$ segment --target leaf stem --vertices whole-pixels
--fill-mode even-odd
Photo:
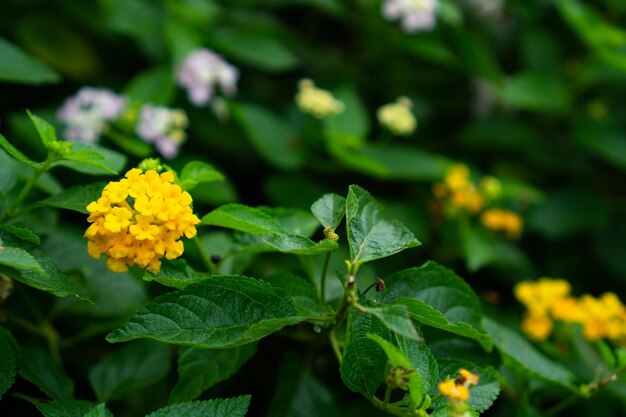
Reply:
[[[34,169],[31,175],[9,209],[7,211],[7,215],[10,217],[15,217],[16,211],[27,196],[28,195],[40,176],[48,170],[50,165],[50,161],[46,159],[39,168]]]
[[[207,254],[200,240],[197,235],[193,239],[193,240],[199,253],[203,263],[210,273],[215,275],[219,274],[218,270],[215,264]]]
[[[339,346],[336,336],[336,327],[335,327],[330,330],[328,334],[331,345],[339,363],[341,366],[343,359],[343,355]]]
[[[326,303],[326,299],[325,295],[326,291],[326,284],[327,272],[331,255],[333,253],[330,251],[326,253],[326,254],[324,262],[321,273],[320,284],[320,297],[321,301],[325,304]]]

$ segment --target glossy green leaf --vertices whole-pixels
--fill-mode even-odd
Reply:
[[[86,300],[88,300],[84,290],[76,283],[68,279],[59,269],[56,265],[38,246],[26,241],[20,240],[12,236],[5,232],[0,231],[0,239],[8,246],[20,249],[28,253],[36,260],[43,270],[43,273],[33,269],[28,269],[17,271],[11,277],[27,285],[40,290],[49,292],[59,297],[65,297],[71,295]]]
[[[3,148],[0,148],[0,191],[7,192],[11,190],[16,184],[21,170],[29,169],[10,156]],[[0,146],[2,141],[0,137]]]
[[[105,404],[103,403],[102,403],[96,406],[95,406],[90,410],[81,417],[114,417],[111,411],[107,409]]]
[[[144,281],[155,281],[164,285],[180,289],[184,288],[191,284],[210,278],[210,274],[196,272],[188,265],[184,259],[178,259],[170,261],[163,260],[161,268],[158,274],[154,274],[146,270],[143,277]]]
[[[227,349],[204,349],[192,347],[180,347],[178,358],[178,370],[179,378],[171,393],[170,398],[170,403],[190,401],[201,395],[203,391],[224,380],[229,378],[247,361],[256,353],[257,343],[250,343],[245,345]]]
[[[13,236],[19,239],[36,245],[40,245],[41,241],[38,235],[37,235],[29,229],[20,225],[16,225],[4,223],[0,225],[0,230],[10,233]]]
[[[210,348],[221,348],[232,347],[252,342],[268,335],[288,325],[296,324],[306,319],[298,314],[291,298],[284,290],[274,288],[268,283],[251,278],[240,276],[213,276],[212,278],[189,286],[182,290],[160,296],[140,310],[126,323],[106,336],[109,342],[122,342],[139,338],[151,338],[164,342]]]
[[[243,205],[239,204],[228,204],[219,207],[211,212],[202,217],[201,225],[212,225],[241,231],[247,233],[258,235],[276,233],[285,233],[285,231],[273,218],[261,210]]]
[[[349,309],[348,320],[343,357],[340,367],[341,378],[350,390],[372,396],[384,379],[387,361],[385,352],[378,344],[369,338],[367,334],[376,334],[386,340],[390,340],[391,334],[378,318],[369,314],[364,314],[353,308]]]
[[[344,107],[343,111],[324,120],[324,132],[328,140],[333,141],[338,141],[344,144],[354,146],[362,144],[369,133],[369,118],[365,106],[353,87],[343,87],[334,93],[335,98],[343,103]]]
[[[32,271],[40,275],[47,275],[43,268],[33,256],[23,249],[16,247],[8,246],[0,237],[0,265],[3,265],[14,268],[19,271]]]
[[[41,84],[58,82],[60,78],[59,74],[27,54],[22,50],[13,44],[0,37],[0,80],[4,81],[27,84]]]
[[[475,271],[497,260],[498,254],[496,250],[496,236],[492,233],[484,229],[468,225],[462,229],[461,237],[464,256],[467,267],[470,271]]]
[[[41,206],[47,206],[76,211],[84,214],[88,214],[86,207],[92,202],[97,200],[101,195],[102,191],[106,184],[106,183],[100,182],[91,184],[75,186],[68,188],[57,194],[51,196],[46,199],[40,200],[37,204]]]
[[[272,234],[258,236],[250,235],[244,236],[238,234],[238,239],[239,247],[235,250],[238,252],[272,252],[276,251],[284,253],[288,253],[304,255],[314,255],[331,251],[338,249],[338,243],[327,239],[317,242],[315,242],[305,237],[291,234]]]
[[[41,165],[41,164],[33,161],[24,154],[19,150],[12,145],[1,133],[0,136],[0,146],[9,154],[19,161],[33,168],[38,169]]]
[[[54,127],[47,122],[43,119],[33,114],[27,110],[27,113],[31,121],[35,127],[42,142],[46,148],[50,149],[52,145],[58,141]]]
[[[387,291],[381,296],[381,302],[386,303],[394,302],[406,305],[412,319],[425,324],[466,337],[475,339],[488,349],[492,343],[489,336],[481,329],[482,308],[476,295],[467,283],[449,270],[433,262],[428,262],[421,267],[409,269],[395,273],[385,278]]]
[[[349,189],[346,207],[347,234],[350,247],[350,254],[351,262],[357,265],[369,261],[389,256],[408,248],[419,246],[420,242],[415,237],[412,232],[396,220],[389,221],[383,218],[382,207],[369,193],[359,186],[351,185]]]
[[[285,230],[291,234],[307,237],[311,237],[319,228],[319,223],[310,212],[303,210],[294,208],[272,207],[265,207],[263,206],[258,208],[269,215]]]
[[[148,415],[147,417],[240,417],[244,417],[248,409],[250,401],[250,396],[241,396],[227,399],[217,399],[206,401],[196,401],[176,404],[167,406]]]
[[[147,386],[164,378],[170,368],[170,350],[167,345],[149,340],[141,340],[122,346],[112,354],[103,359],[89,370],[89,379],[98,400],[102,402],[121,398],[133,390]]]
[[[278,273],[263,279],[276,288],[281,288],[291,295],[293,299],[295,307],[301,315],[311,317],[328,315],[328,311],[320,301],[318,293],[312,283],[297,275],[290,273]]]
[[[165,106],[170,104],[175,93],[174,78],[171,69],[167,67],[156,67],[144,71],[133,78],[124,89],[124,95],[133,100]]]
[[[113,174],[118,174],[126,165],[128,158],[123,154],[98,145],[79,142],[73,143],[73,152],[63,160],[56,163],[80,172],[92,175]]]
[[[269,34],[260,31],[244,30],[242,27],[237,30],[226,29],[213,32],[211,40],[218,51],[223,51],[225,55],[239,61],[266,71],[279,72],[291,69],[298,64],[296,56],[288,49],[284,45],[279,39]]]
[[[517,332],[500,324],[492,319],[485,317],[483,320],[483,325],[493,340],[497,349],[504,355],[510,358],[522,368],[531,374],[544,379],[561,385],[573,389],[572,381],[574,377],[572,373],[561,365],[549,359],[535,349],[529,341]]]
[[[91,411],[94,407],[94,403],[81,400],[66,400],[50,402],[43,402],[33,398],[20,394],[13,394],[18,398],[29,402],[36,407],[39,412],[45,417],[74,417],[83,416]]]
[[[419,407],[423,400],[423,393],[424,385],[421,376],[413,367],[411,363],[400,349],[381,337],[375,334],[368,334],[368,338],[376,342],[385,352],[392,367],[396,368],[400,368],[405,372],[404,376],[409,393],[408,394],[411,407]]]
[[[338,417],[342,415],[335,403],[331,389],[318,380],[308,367],[303,359],[289,352],[281,359],[281,364],[276,381],[276,386],[273,397],[266,416],[271,417]]]
[[[54,360],[45,350],[38,346],[23,346],[20,347],[20,358],[18,371],[21,377],[33,383],[52,399],[57,401],[70,400],[73,398],[74,383],[62,370]]]
[[[324,194],[324,195],[313,203],[311,207],[312,212],[322,226],[327,227],[337,228],[341,222],[345,214],[345,206],[346,202],[345,198],[333,193]]]
[[[397,335],[395,336],[398,347],[404,354],[412,365],[420,375],[424,385],[424,392],[427,393],[431,391],[436,384],[439,374],[439,368],[436,360],[428,346],[422,341],[415,342],[414,340]]]
[[[192,189],[201,183],[205,183],[217,181],[221,181],[225,179],[224,175],[208,163],[201,161],[193,161],[186,164],[182,170],[179,179],[179,184],[184,190],[188,190]]]
[[[468,370],[479,377],[478,385],[470,387],[470,396],[468,403],[472,408],[481,413],[490,408],[500,393],[499,373],[492,367],[482,367],[472,363],[454,358],[444,358],[439,360],[440,376],[439,380],[442,381],[446,379],[455,379],[458,375],[458,371],[463,368]],[[443,405],[448,400],[442,400],[440,405]],[[434,404],[435,408],[440,404],[436,402]]]
[[[10,332],[4,328],[0,328],[0,400],[3,394],[13,385],[16,376],[19,350],[15,340]]]
[[[304,162],[304,156],[302,144],[294,128],[281,117],[261,107],[250,104],[231,105],[234,116],[261,157],[278,168],[292,170],[300,167]]]
[[[386,327],[393,332],[410,339],[417,340],[419,339],[418,334],[409,315],[407,307],[401,304],[390,304],[388,305],[377,306],[369,308],[365,307],[363,311],[378,317]]]

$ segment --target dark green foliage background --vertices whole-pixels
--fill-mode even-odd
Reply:
[[[194,193],[194,210],[201,215],[223,203],[295,207],[306,209],[323,193],[334,192],[345,196],[349,184],[360,184],[415,233],[422,245],[362,270],[362,277],[382,276],[432,259],[462,275],[479,295],[486,311],[519,319],[521,310],[512,300],[511,289],[516,281],[544,276],[562,277],[572,282],[575,294],[613,291],[626,299],[626,104],[626,3],[619,0],[587,2],[572,0],[506,0],[501,14],[492,18],[482,16],[466,2],[444,1],[446,11],[432,32],[407,34],[381,17],[379,0],[282,0],[108,0],[88,1],[3,0],[0,6],[0,37],[19,47],[45,65],[25,83],[3,71],[7,58],[0,55],[0,132],[32,159],[41,161],[46,153],[24,111],[28,109],[52,122],[62,101],[85,85],[106,87],[142,100],[185,108],[190,118],[189,138],[179,158],[170,163],[175,169],[196,158],[212,163],[228,177],[226,182],[207,185]],[[88,259],[81,234],[87,222],[81,216],[45,209],[24,221],[43,238],[43,248],[65,270],[105,291],[92,294],[97,310],[75,299],[54,300],[47,294],[24,288],[45,311],[54,311],[60,333],[71,335],[92,327],[95,337],[65,348],[66,370],[75,382],[76,397],[97,400],[88,383],[95,364],[120,345],[107,345],[103,335],[126,320],[137,308],[166,289],[107,272],[101,264]],[[375,416],[376,411],[341,384],[330,349],[277,337],[260,343],[257,352],[233,378],[223,381],[202,395],[207,398],[252,394],[251,416]],[[451,161],[463,162],[482,174],[500,177],[526,222],[522,238],[513,244],[500,239],[488,265],[472,269],[454,227],[437,227],[429,210],[431,187]],[[299,113],[293,100],[298,80],[306,77],[344,97],[361,100],[366,117],[356,114],[348,121],[358,139],[376,144],[365,164],[356,167],[326,149],[318,122]],[[239,92],[229,103],[231,121],[221,122],[209,108],[193,108],[173,80],[173,69],[190,46],[207,46],[240,68]],[[118,416],[144,415],[164,405],[177,378],[173,348],[155,353],[173,366],[146,377],[130,395],[98,394]],[[376,124],[375,109],[404,95],[412,99],[420,127],[410,138],[393,138]],[[566,415],[618,416],[625,409],[624,386],[601,394]],[[279,264],[296,273],[302,268],[294,257],[276,254],[241,256],[240,261],[249,276],[265,276]],[[541,412],[503,395],[486,416],[542,416]],[[27,402],[3,395],[0,411],[24,415],[35,410]],[[492,85],[492,104],[479,115],[476,86],[479,79]],[[55,173],[63,187],[92,183],[93,179],[60,169]],[[18,293],[5,302],[6,310],[25,311]],[[37,390],[22,379],[13,389],[37,397]],[[214,232],[205,244],[219,254],[221,234]],[[192,247],[186,247],[189,263],[199,267],[199,258]],[[286,146],[268,153],[277,134]],[[394,168],[382,174],[373,167],[378,161]],[[547,389],[548,402],[563,393]],[[423,159],[413,159],[405,150],[416,150]],[[296,413],[289,405],[304,404]],[[20,169],[6,162],[2,169]],[[345,271],[338,259],[336,270]]]

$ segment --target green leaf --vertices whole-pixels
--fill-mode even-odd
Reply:
[[[439,380],[454,379],[457,377],[459,369],[465,368],[479,377],[478,385],[470,387],[470,397],[467,403],[475,410],[482,413],[490,407],[499,395],[500,391],[499,375],[495,369],[491,367],[482,367],[467,361],[461,360],[454,358],[444,358],[439,360],[440,376]],[[436,408],[448,401],[443,399],[438,403],[437,401],[432,405]]]
[[[541,112],[562,113],[566,112],[569,108],[571,103],[571,99],[566,85],[561,81],[539,73],[525,72],[514,76],[508,79],[500,93],[500,99],[506,104],[528,110]]]
[[[36,260],[43,270],[43,274],[34,269],[28,269],[17,271],[11,277],[27,285],[40,290],[49,292],[59,297],[64,297],[71,295],[88,301],[83,289],[78,286],[75,282],[71,281],[61,272],[53,261],[41,250],[35,245],[29,242],[17,239],[5,232],[0,231],[0,239],[8,246],[20,249],[30,254]]]
[[[596,156],[622,170],[626,170],[626,136],[620,127],[607,125],[606,123],[597,123],[583,122],[579,121],[575,126],[574,135],[575,140],[585,149]]]
[[[154,274],[148,271],[145,272],[143,278],[146,281],[155,281],[164,285],[180,289],[184,288],[191,284],[210,278],[212,274],[198,273],[189,266],[184,259],[177,259],[172,261],[166,260],[163,261],[161,268],[158,274]]]
[[[340,366],[340,373],[343,381],[350,390],[367,395],[374,395],[385,376],[386,364],[386,357],[385,353],[376,342],[368,338],[367,334],[376,334],[386,340],[390,340],[391,334],[378,318],[369,314],[364,314],[351,307],[349,312],[343,359]]]
[[[193,161],[186,164],[183,168],[178,183],[184,190],[188,190],[192,189],[201,183],[205,183],[217,181],[222,181],[225,179],[224,175],[208,163],[201,161]]]
[[[124,346],[92,367],[89,373],[89,380],[99,401],[103,402],[121,398],[132,391],[149,385],[162,379],[168,373],[170,365],[170,348],[164,344],[147,340],[141,340]]]
[[[74,382],[68,377],[63,372],[57,363],[45,350],[38,346],[21,346],[21,355],[19,363],[19,372],[20,376],[36,385],[47,395],[51,398],[57,401],[69,400],[73,399]]]
[[[29,170],[13,158],[2,148],[0,148],[0,191],[7,192],[11,190],[15,186],[20,175],[20,171]]]
[[[111,411],[107,409],[105,404],[103,403],[102,403],[94,407],[82,416],[83,417],[114,417]]]
[[[172,72],[169,67],[156,67],[144,71],[137,75],[128,83],[124,89],[124,95],[135,101],[155,104],[165,106],[169,105],[174,97],[175,89]]]
[[[50,149],[52,145],[58,141],[54,127],[47,122],[43,119],[38,117],[27,110],[27,113],[31,121],[35,127],[37,131],[42,142],[47,149]]]
[[[237,30],[225,29],[212,32],[211,42],[215,45],[215,49],[236,60],[266,71],[277,72],[285,71],[291,69],[296,66],[298,62],[296,56],[284,46],[284,42],[275,37],[271,34],[259,31],[245,30],[241,27]]]
[[[33,161],[16,148],[0,133],[0,145],[5,151],[11,155],[16,159],[21,162],[33,168],[38,169],[41,165],[41,164]]]
[[[397,335],[396,336],[396,340],[398,347],[404,354],[421,377],[424,385],[424,392],[428,393],[435,387],[439,373],[438,363],[427,345],[422,341],[417,343],[413,340]]]
[[[151,413],[146,417],[240,417],[244,417],[248,409],[250,401],[249,395],[225,399],[217,399],[206,401],[196,401],[170,405]]]
[[[536,376],[572,389],[575,389],[572,384],[574,377],[571,372],[558,363],[552,361],[544,356],[531,345],[527,339],[514,330],[508,328],[489,318],[485,317],[483,320],[484,327],[492,338],[497,349],[504,355],[508,357],[528,372]]]
[[[60,165],[65,166],[79,172],[93,175],[106,174],[116,174],[119,172],[109,166],[105,158],[95,150],[89,149],[76,149],[76,145],[80,145],[76,143],[71,153],[64,155],[62,160],[55,162],[54,165]]]
[[[269,215],[286,231],[291,234],[307,237],[311,237],[319,228],[319,223],[312,214],[304,210],[294,208],[272,207],[259,207],[259,209]]]
[[[471,272],[475,271],[497,260],[496,243],[496,238],[494,234],[479,228],[468,225],[462,229],[461,237],[462,241],[462,246],[467,267]]]
[[[179,380],[172,390],[170,398],[170,403],[189,401],[194,399],[201,395],[203,391],[224,380],[229,378],[247,361],[256,353],[257,343],[251,343],[228,349],[204,349],[192,347],[180,347],[178,358],[178,368]]]
[[[103,182],[98,182],[87,185],[80,185],[71,187],[64,190],[60,193],[54,195],[37,203],[38,206],[47,206],[76,211],[84,214],[88,214],[86,207],[92,202],[97,200],[101,195],[103,189],[107,184]]]
[[[495,58],[495,51],[492,51],[490,46],[478,31],[470,31],[466,29],[458,28],[451,33],[451,41],[459,56],[461,61],[467,66],[469,71],[473,73],[489,80],[497,84],[504,78],[501,68]]]
[[[301,141],[292,125],[277,115],[261,107],[250,104],[231,104],[232,112],[238,122],[246,133],[252,144],[262,158],[279,169],[293,170],[302,166],[304,162],[304,153]]]
[[[0,80],[4,81],[27,84],[34,84],[57,83],[60,79],[59,74],[28,55],[22,50],[13,44],[0,37]]]
[[[369,132],[369,118],[364,104],[353,87],[347,86],[335,92],[334,97],[344,103],[344,109],[341,113],[331,116],[324,120],[324,132],[328,140],[333,141],[338,141],[344,144],[353,146],[363,144]]]
[[[315,288],[311,282],[297,275],[289,273],[278,273],[263,279],[276,288],[281,288],[291,295],[296,308],[300,315],[312,317],[329,315],[325,307],[320,301],[319,296]]]
[[[282,358],[276,382],[275,393],[267,413],[267,417],[338,417],[342,415],[335,404],[332,391],[316,378],[306,365],[305,360],[290,352]]]
[[[0,238],[0,264],[14,268],[19,271],[32,271],[41,275],[46,275],[46,273],[42,267],[36,259],[26,251],[20,248],[6,245],[4,241]]]
[[[365,262],[389,256],[408,248],[420,245],[420,243],[406,227],[396,220],[389,221],[382,218],[382,207],[369,193],[359,186],[351,185],[349,189],[346,207],[347,234],[350,247],[351,263],[358,265]]]
[[[258,235],[276,233],[285,233],[286,231],[271,217],[260,209],[254,208],[239,204],[228,204],[219,207],[211,212],[203,216],[201,225],[209,225],[218,226],[241,231],[247,233]]]
[[[486,348],[490,348],[492,342],[487,334],[483,332],[481,323],[482,313],[480,302],[473,291],[466,282],[457,276],[451,271],[433,262],[429,262],[418,268],[413,268],[395,273],[385,278],[386,291],[382,296],[380,301],[384,303],[390,303],[394,302],[406,305],[412,319],[425,324],[469,338],[475,339]]]
[[[406,386],[409,392],[409,400],[412,408],[419,407],[423,400],[423,393],[424,385],[421,376],[413,367],[411,363],[400,349],[381,337],[375,334],[368,334],[367,337],[377,343],[385,352],[392,367],[397,368],[402,368],[406,382]]]
[[[5,392],[12,386],[15,380],[19,350],[15,340],[10,332],[4,328],[0,328],[0,399]]]
[[[388,329],[395,333],[410,339],[417,340],[420,338],[409,316],[408,310],[405,305],[397,304],[390,304],[388,305],[378,306],[370,308],[364,307],[364,311],[379,318]]]
[[[91,411],[94,406],[91,402],[79,400],[66,400],[51,402],[42,402],[30,397],[20,394],[14,394],[15,397],[29,402],[37,408],[44,417],[72,417],[83,416]]]
[[[0,226],[0,230],[7,232],[19,239],[36,245],[40,245],[41,241],[39,237],[35,233],[28,229],[19,225],[8,224],[3,222]]]
[[[455,411],[449,402],[447,402],[435,408],[429,416],[432,417],[449,417]],[[464,414],[463,417],[478,417],[480,413],[470,408],[467,410],[467,414]]]
[[[345,198],[333,193],[324,194],[324,195],[313,203],[311,207],[312,212],[323,227],[331,227],[334,229],[338,227],[345,214],[345,206],[346,202]]]
[[[288,325],[292,325],[304,321],[306,317],[299,316],[291,298],[284,290],[274,288],[268,283],[251,278],[240,276],[228,276],[222,275],[189,286],[182,290],[158,297],[131,317],[129,321],[107,336],[108,342],[122,342],[144,337],[170,343],[210,348],[222,348],[238,346],[258,340]]]
[[[244,236],[240,235],[238,241],[240,245],[237,249],[238,252],[271,252],[276,251],[284,253],[288,253],[304,255],[314,255],[336,250],[338,246],[337,242],[326,239],[319,242],[315,242],[305,237],[291,234],[273,234],[260,236],[246,235]]]

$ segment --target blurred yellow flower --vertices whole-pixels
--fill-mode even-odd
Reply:
[[[388,129],[394,134],[399,135],[407,136],[415,131],[417,124],[416,119],[411,111],[412,105],[411,100],[405,97],[399,97],[396,102],[387,104],[380,107],[377,112],[377,116],[380,124]]]
[[[316,87],[312,80],[304,79],[299,82],[299,91],[296,95],[295,100],[298,106],[302,112],[310,114],[319,119],[332,115],[340,113],[344,110],[344,103],[334,98],[330,92]]]
[[[467,401],[469,398],[469,389],[462,385],[457,385],[454,380],[447,380],[439,383],[438,387],[441,394],[451,399],[463,401]]]
[[[523,226],[523,221],[521,217],[512,211],[497,209],[488,209],[481,216],[481,221],[486,228],[503,233],[510,238],[517,238],[521,233]]]
[[[174,183],[174,174],[169,171],[159,174],[154,170],[149,170],[144,173],[138,169],[132,169],[126,173],[125,178],[117,182],[110,182],[104,189],[100,198],[86,206],[90,215],[87,220],[91,223],[84,235],[88,238],[88,252],[90,256],[97,259],[103,254],[107,254],[107,265],[110,270],[117,272],[123,272],[133,265],[137,265],[155,274],[159,272],[161,264],[161,258],[174,259],[182,255],[184,249],[183,244],[179,239],[184,235],[189,239],[196,235],[195,225],[201,221],[193,213],[191,207],[192,200],[190,195]]]

